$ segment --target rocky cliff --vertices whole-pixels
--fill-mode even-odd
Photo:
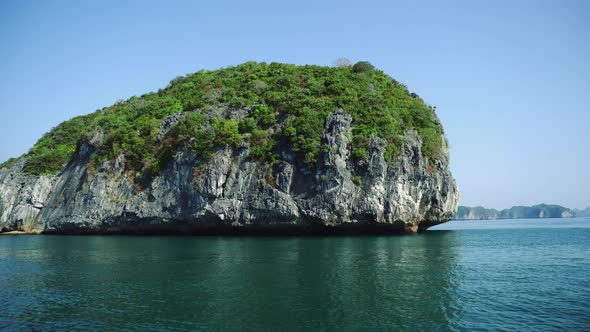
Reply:
[[[91,139],[80,140],[70,160],[57,174],[35,175],[24,171],[31,152],[0,170],[0,231],[17,231],[48,233],[248,233],[363,232],[412,233],[449,220],[455,215],[460,195],[448,167],[448,150],[444,139],[438,158],[428,158],[424,152],[425,142],[417,130],[408,127],[402,134],[398,151],[388,161],[386,141],[376,135],[367,135],[366,154],[362,160],[353,157],[353,116],[342,109],[335,109],[325,119],[321,132],[321,150],[313,166],[303,162],[288,143],[281,143],[273,149],[279,159],[270,163],[251,157],[257,146],[255,141],[243,139],[236,144],[219,144],[207,158],[187,145],[178,146],[165,165],[154,176],[138,181],[130,171],[124,150],[114,158],[96,158],[108,139],[100,129],[92,128]],[[162,120],[153,144],[159,144],[189,112],[177,112]],[[216,118],[247,118],[252,111],[249,107],[235,108],[224,106],[216,109]]]

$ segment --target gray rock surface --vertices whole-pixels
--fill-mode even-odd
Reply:
[[[52,233],[184,232],[233,231],[346,231],[357,232],[377,230],[390,233],[412,233],[449,220],[455,215],[460,195],[448,167],[448,152],[445,146],[445,158],[428,163],[421,153],[422,138],[414,131],[406,131],[401,152],[391,164],[384,161],[385,145],[381,138],[371,137],[367,162],[359,166],[351,157],[351,116],[338,109],[327,118],[322,142],[327,148],[313,171],[300,165],[288,151],[280,151],[281,161],[271,168],[249,158],[247,144],[235,150],[228,147],[217,150],[211,160],[204,164],[189,150],[178,151],[170,165],[142,189],[128,179],[123,169],[124,155],[93,170],[87,167],[96,147],[82,144],[74,159],[56,176],[35,176],[22,173],[23,159],[11,168],[0,170],[0,230]],[[178,119],[172,118],[161,127],[162,132],[169,130]]]

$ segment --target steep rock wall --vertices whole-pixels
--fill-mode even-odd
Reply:
[[[321,231],[411,233],[450,220],[456,211],[460,195],[448,167],[448,149],[443,147],[444,157],[428,162],[421,153],[422,139],[415,131],[407,131],[399,154],[389,164],[385,159],[385,144],[379,137],[371,137],[367,161],[360,165],[352,160],[350,143],[351,116],[338,109],[327,118],[322,142],[326,148],[314,170],[302,166],[287,149],[280,151],[281,161],[271,169],[248,157],[249,147],[245,144],[236,149],[219,148],[208,162],[201,161],[189,150],[178,151],[170,165],[147,185],[140,188],[129,180],[123,169],[123,156],[112,162],[105,162],[97,169],[90,170],[87,165],[97,147],[82,144],[73,160],[56,176],[35,176],[22,173],[22,160],[9,169],[0,170],[0,230],[5,231],[18,230],[28,232],[63,233],[179,232],[184,233],[227,232],[294,232]]]

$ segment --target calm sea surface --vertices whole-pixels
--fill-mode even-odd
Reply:
[[[78,236],[0,236],[0,329],[17,330],[214,330],[343,330],[376,331],[401,329],[408,330],[590,330],[590,218],[571,219],[450,222],[419,235],[407,236],[321,237],[174,237]]]

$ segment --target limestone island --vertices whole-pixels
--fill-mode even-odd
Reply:
[[[554,218],[571,218],[576,216],[576,212],[572,210],[559,205],[544,204],[540,204],[531,206],[514,206],[508,209],[499,210],[487,208],[480,206],[475,207],[459,206],[458,210],[454,218],[456,220],[485,220],[508,219],[531,219]]]
[[[204,70],[174,79],[166,87],[63,122],[46,134],[25,154],[0,164],[0,232],[60,234],[253,234],[415,233],[454,218],[460,194],[449,169],[448,147],[442,126],[433,108],[405,86],[366,62],[334,67],[248,62],[240,65],[211,71]]]

